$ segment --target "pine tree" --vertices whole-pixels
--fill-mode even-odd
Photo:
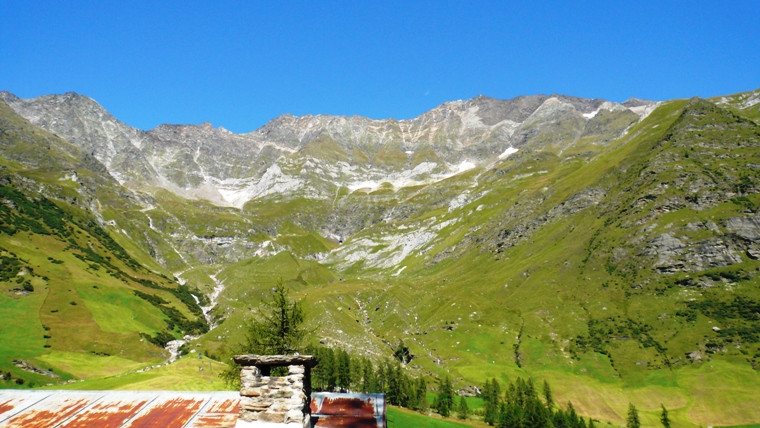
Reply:
[[[399,405],[400,397],[400,381],[398,377],[399,372],[393,365],[389,359],[386,363],[386,374],[387,378],[386,397],[389,403],[393,405]]]
[[[665,408],[663,404],[661,404],[662,410],[661,416],[660,420],[664,428],[670,428],[671,426],[671,422],[670,422],[667,409]]]
[[[632,403],[629,403],[629,407],[628,411],[626,428],[640,428],[641,425],[637,409],[635,407]]]
[[[521,408],[525,406],[527,396],[526,392],[527,390],[527,386],[521,377],[516,379],[515,384],[515,403]]]
[[[494,425],[499,421],[500,399],[500,387],[498,381],[495,379],[491,379],[491,381],[487,381],[484,387],[483,397],[484,403],[484,422],[490,425]]]
[[[468,418],[469,416],[469,408],[467,404],[467,402],[464,396],[460,396],[460,402],[457,411],[457,416],[459,419],[464,420]]]
[[[407,407],[412,410],[418,411],[420,407],[420,403],[419,396],[417,393],[417,382],[413,379],[407,377],[406,380],[407,386],[408,402]]]
[[[526,393],[527,397],[533,398],[537,398],[538,396],[533,379],[529,378],[526,384]]]
[[[346,391],[350,390],[352,386],[351,365],[351,361],[350,357],[346,351],[339,348],[335,356],[336,385],[340,388],[341,391]]]
[[[367,393],[374,392],[372,388],[373,379],[374,375],[374,371],[372,363],[369,359],[365,357],[362,361],[361,388],[362,392]]]
[[[427,385],[425,379],[421,376],[418,381],[417,387],[417,391],[418,411],[421,413],[428,413],[430,406],[427,397]]]
[[[324,360],[320,360],[319,365],[325,364],[324,371],[324,376],[325,390],[331,392],[335,390],[337,383],[337,370],[336,357],[335,353],[332,348],[327,348],[325,351],[323,356]]]
[[[550,412],[537,397],[529,397],[526,401],[525,405],[523,408],[523,426],[526,428],[544,428],[550,425],[552,420],[552,416]]]
[[[439,380],[439,393],[436,401],[437,403],[437,410],[440,415],[444,417],[448,417],[453,409],[454,405],[454,394],[451,382],[447,375],[441,380]]]
[[[513,404],[502,403],[500,407],[498,426],[500,428],[523,428],[522,410],[521,408]]]
[[[514,384],[510,382],[510,383],[506,390],[505,397],[505,402],[510,405],[517,405],[517,392],[516,388]]]
[[[388,374],[386,369],[386,365],[382,363],[379,363],[376,373],[376,381],[375,390],[378,392],[387,392],[387,388]]]
[[[263,302],[258,317],[251,318],[245,321],[245,331],[244,342],[236,347],[235,354],[285,355],[304,351],[307,337],[314,332],[304,326],[305,318],[305,310],[302,302],[289,299],[289,291],[279,279],[277,284],[271,291],[270,297]],[[230,385],[239,385],[241,367],[233,364],[226,370],[221,373],[220,377]]]
[[[552,414],[553,428],[571,428],[568,422],[566,413],[562,409],[558,407],[556,411]]]
[[[579,418],[571,402],[568,402],[568,406],[566,415],[566,419],[568,423],[568,426],[572,428],[578,428],[579,426]]]
[[[589,422],[587,428],[596,428],[596,425],[593,419],[591,418],[589,418]]]
[[[544,379],[543,388],[544,396],[546,405],[548,409],[552,409],[553,405],[554,405],[552,393],[549,385],[547,381],[545,380]]]

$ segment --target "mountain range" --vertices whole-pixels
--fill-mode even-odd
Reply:
[[[448,102],[411,120],[282,115],[255,131],[240,135],[211,125],[163,125],[146,132],[120,122],[90,98],[73,93],[25,99],[0,91],[0,176],[3,194],[1,246],[4,275],[0,317],[18,326],[0,348],[0,369],[28,384],[100,377],[160,362],[169,356],[162,348],[168,341],[223,359],[241,337],[240,326],[279,278],[306,302],[321,343],[377,358],[388,357],[402,340],[415,357],[406,367],[429,376],[450,373],[463,392],[491,377],[506,380],[522,375],[551,381],[561,402],[571,400],[580,413],[616,423],[624,419],[628,401],[636,402],[644,421],[655,425],[661,402],[681,425],[741,425],[760,421],[753,397],[760,391],[760,292],[757,275],[760,265],[760,94],[759,90],[726,96],[654,102],[634,99],[621,103],[559,95],[535,95],[502,100],[485,97]]]

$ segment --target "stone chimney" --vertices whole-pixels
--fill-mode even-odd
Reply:
[[[277,427],[310,428],[311,377],[311,368],[317,364],[316,358],[310,355],[238,355],[233,358],[236,363],[242,366],[241,374],[240,411],[236,428],[273,428]],[[270,376],[272,367],[288,367],[288,374],[282,377]]]

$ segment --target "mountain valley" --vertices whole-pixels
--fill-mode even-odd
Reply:
[[[579,413],[615,423],[624,421],[628,402],[636,402],[645,424],[655,425],[662,402],[680,426],[743,425],[760,422],[760,411],[755,404],[760,385],[760,90],[727,96],[653,102],[635,99],[620,103],[558,95],[539,95],[500,100],[485,97],[449,102],[410,120],[284,115],[245,135],[210,125],[163,125],[145,132],[120,122],[92,99],[73,93],[25,99],[0,91],[0,245],[3,335],[0,356],[3,388],[68,384],[80,379],[101,379],[165,363],[168,343],[224,362],[242,337],[241,325],[280,278],[306,305],[319,342],[376,359],[388,358],[401,340],[414,357],[406,369],[432,377],[448,372],[458,388],[468,389],[490,377],[505,381],[521,376],[550,381],[559,403],[571,400]]]

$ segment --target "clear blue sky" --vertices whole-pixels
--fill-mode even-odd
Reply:
[[[211,1],[30,1],[0,0],[0,87],[24,98],[73,91],[92,97],[125,123],[147,130],[162,123],[210,123],[238,132],[250,132],[281,113],[357,115],[401,119],[414,117],[448,100],[467,99],[481,94],[504,99],[521,95],[558,93],[620,101],[633,97],[658,99],[726,94],[760,88],[760,1],[551,1],[537,2],[479,1]]]

